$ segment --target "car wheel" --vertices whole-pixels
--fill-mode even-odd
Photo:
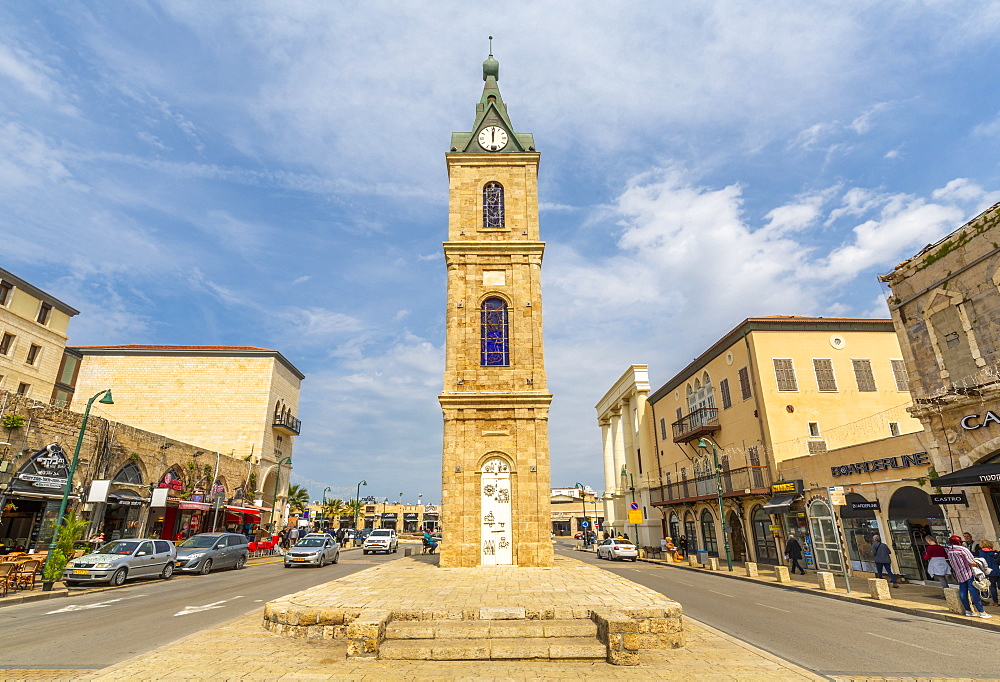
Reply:
[[[332,562],[334,564],[338,564],[339,560],[339,549],[337,553],[336,553]]]
[[[394,547],[393,546],[392,553],[397,553],[398,549],[398,545]]]
[[[317,567],[320,568],[324,567],[326,564],[326,559],[325,554],[321,554],[318,562]]]
[[[199,571],[201,575],[207,575],[211,572],[212,568],[212,559],[206,559],[203,563]]]
[[[76,581],[64,581],[64,584],[68,587],[75,587],[80,585],[80,583]]]
[[[363,550],[363,554],[366,555],[369,553],[368,550]]]
[[[637,557],[633,558],[632,557],[632,562],[637,562]]]
[[[239,570],[244,568],[246,563],[246,556],[241,555],[236,562],[235,569]]]
[[[112,576],[109,582],[110,586],[118,587],[122,585],[125,581],[127,576],[127,569],[123,567],[118,569]]]
[[[174,565],[172,562],[168,562],[164,567],[159,576],[161,579],[168,580],[173,577],[174,571]]]

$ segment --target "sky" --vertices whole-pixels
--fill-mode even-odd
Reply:
[[[826,1],[749,3],[521,2],[60,2],[0,3],[0,265],[82,311],[70,324],[70,344],[250,345],[277,349],[307,375],[302,387],[292,483],[347,496],[365,479],[362,495],[439,502],[446,272],[440,243],[446,238],[448,189],[444,156],[452,132],[472,129],[490,34],[500,68],[499,86],[516,130],[533,133],[539,153],[546,369],[554,400],[550,418],[552,486],[603,486],[601,436],[594,406],[631,363],[647,364],[654,391],[745,317],[767,315],[889,317],[877,276],[1000,200],[1000,3]]]

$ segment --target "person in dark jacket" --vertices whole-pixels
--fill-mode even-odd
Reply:
[[[891,561],[890,556],[892,552],[890,547],[881,541],[880,536],[876,535],[873,539],[872,547],[874,562],[876,566],[876,578],[882,578],[883,571],[887,572],[891,581],[891,587],[898,588],[897,579],[891,568]]]
[[[786,556],[790,561],[791,571],[794,575],[797,569],[803,576],[806,572],[799,563],[802,558],[802,546],[793,534],[789,534],[785,547]]]
[[[688,539],[685,535],[681,535],[678,544],[683,556],[688,556],[689,543]]]

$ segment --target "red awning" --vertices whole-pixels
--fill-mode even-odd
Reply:
[[[227,505],[226,509],[233,513],[240,514],[256,515],[259,516],[261,512],[261,510],[257,508],[247,507],[243,507]]]

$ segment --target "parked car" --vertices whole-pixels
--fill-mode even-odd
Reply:
[[[329,563],[335,564],[339,562],[339,546],[334,538],[326,534],[310,534],[293,545],[284,556],[284,567],[288,568],[294,565],[311,565],[322,567]]]
[[[372,531],[364,541],[363,546],[363,554],[367,554],[370,552],[375,552],[396,553],[398,546],[398,538],[395,529],[377,529]]]
[[[597,547],[597,558],[602,558],[611,560],[618,559],[631,559],[634,563],[638,559],[638,549],[634,544],[627,540],[611,538],[605,541]]]
[[[128,578],[148,577],[171,578],[174,572],[176,555],[176,549],[170,541],[151,539],[127,539],[110,542],[104,545],[95,552],[80,557],[69,562],[63,574],[63,581],[68,587],[86,583],[107,582],[113,586],[121,586]]]
[[[573,537],[575,538],[573,539],[583,539],[583,533],[581,532],[577,532]]]
[[[249,556],[248,539],[240,534],[220,532],[222,533],[203,533],[192,536],[177,546],[177,555],[175,563],[176,570],[184,572],[197,572],[203,575],[210,573],[215,568],[231,567],[237,569],[243,568]]]

